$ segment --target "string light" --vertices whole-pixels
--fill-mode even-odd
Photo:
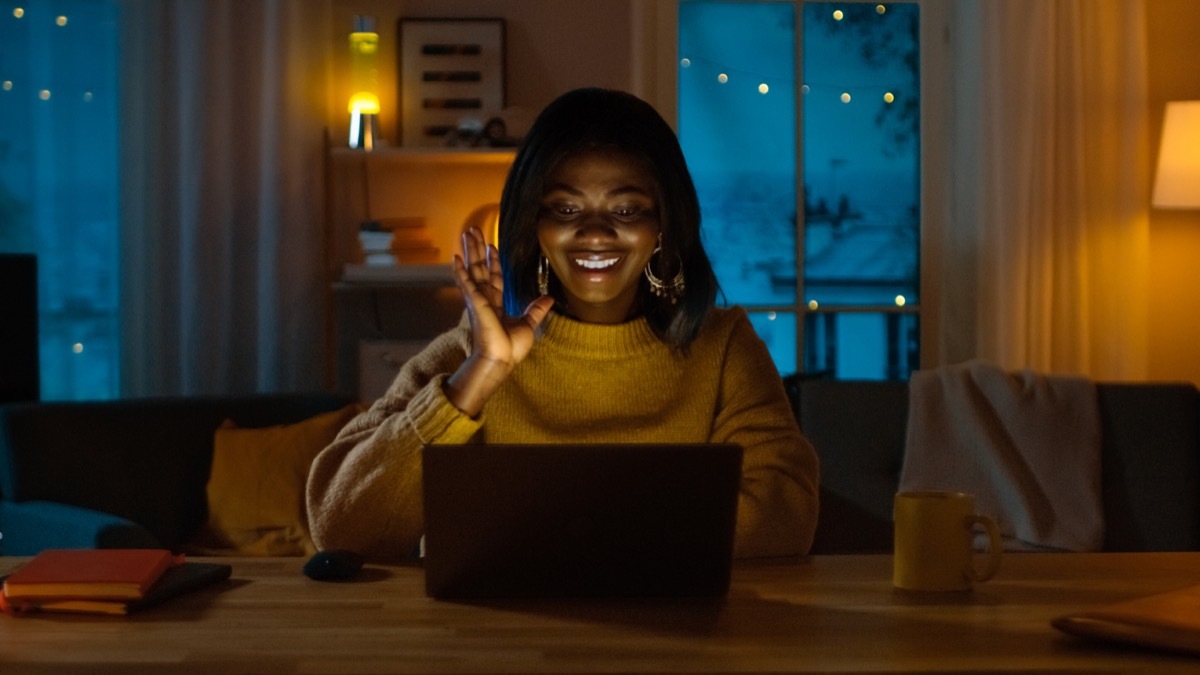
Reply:
[[[776,85],[796,82],[793,77],[785,77],[740,69],[714,60],[694,55],[680,58],[680,68],[693,70],[693,66],[709,68],[709,72],[716,72],[715,80],[720,84],[728,84],[734,75],[745,76],[745,81],[759,81],[756,90],[761,94],[768,94],[773,82]],[[897,96],[893,87],[875,82],[844,82],[835,84],[821,81],[811,81],[801,84],[800,93],[807,96],[815,92],[834,90],[842,104],[851,104],[854,95],[865,95],[867,100],[881,100],[887,104],[895,103]],[[841,21],[847,18],[842,10],[835,10],[831,15],[834,20]],[[879,4],[875,8],[876,14],[883,15],[887,10],[885,5]]]

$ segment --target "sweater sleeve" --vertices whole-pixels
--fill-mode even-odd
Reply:
[[[395,561],[411,557],[423,532],[422,451],[425,444],[468,442],[482,426],[482,420],[466,416],[447,399],[442,388],[446,378],[465,360],[469,346],[469,333],[461,325],[436,339],[425,349],[406,363],[386,393],[371,408],[352,420],[314,460],[308,477],[306,499],[311,536],[318,550],[339,548],[357,551],[373,561]]]
[[[734,554],[740,558],[806,555],[811,545],[817,523],[819,470],[818,458],[814,448],[800,432],[777,370],[765,345],[757,335],[744,312],[738,309],[724,356],[719,407],[713,427],[712,441],[735,443],[744,447],[743,474],[739,499]]]

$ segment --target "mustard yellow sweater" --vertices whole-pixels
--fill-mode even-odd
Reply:
[[[742,309],[714,310],[686,356],[676,355],[655,336],[644,319],[614,326],[583,323],[551,313],[534,348],[487,403],[476,420],[455,408],[443,394],[443,382],[470,354],[471,335],[466,321],[436,339],[420,354],[406,363],[386,394],[346,426],[313,463],[307,485],[308,516],[313,539],[318,549],[348,548],[380,561],[409,557],[423,532],[421,473],[422,446],[429,443],[497,442],[730,442],[743,446],[744,457],[735,542],[736,557],[793,556],[806,553],[812,541],[818,510],[818,463],[816,453],[799,431],[774,364]]]

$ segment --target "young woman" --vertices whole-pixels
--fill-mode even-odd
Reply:
[[[741,308],[715,309],[717,282],[700,240],[698,199],[675,134],[651,106],[628,93],[585,88],[562,95],[539,115],[519,150],[501,197],[499,251],[474,230],[463,235],[463,257],[455,256],[453,273],[466,303],[465,320],[406,363],[386,394],[346,427],[312,464],[307,493],[310,528],[317,548],[347,548],[379,561],[410,557],[422,534],[421,456],[424,445],[473,442],[729,442],[743,446],[744,454],[735,543],[737,557],[792,556],[808,552],[816,525],[818,470],[816,453],[799,431],[774,364]]]

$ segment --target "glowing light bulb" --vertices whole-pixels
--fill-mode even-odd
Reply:
[[[895,305],[899,307],[903,307],[906,303],[906,298],[902,295],[897,295],[895,298]]]
[[[724,73],[720,73],[717,77],[718,82],[722,84],[724,84],[728,82],[728,76]]]
[[[832,15],[835,21],[839,21],[843,20],[844,16],[843,11],[839,9],[834,11]]]
[[[67,25],[68,20],[66,16],[61,15],[55,18],[55,24],[61,27]]]
[[[884,101],[887,103],[891,103],[895,101],[895,96],[890,92],[886,92],[883,97]]]
[[[819,305],[815,299],[811,299],[807,304],[808,309],[814,311],[818,309]]]
[[[13,9],[13,16],[19,19],[24,17],[24,9],[19,7]]]
[[[883,14],[887,11],[885,6],[883,4],[880,4],[876,5],[875,10],[878,14],[882,15]]]
[[[51,98],[51,94],[50,90],[44,89],[39,92],[38,96],[40,100],[46,101]]]
[[[758,86],[758,90],[760,94],[766,94],[769,92],[769,88],[766,83],[762,83]]]
[[[841,102],[845,103],[849,103],[851,100],[851,95],[847,92],[843,92],[840,97]]]

